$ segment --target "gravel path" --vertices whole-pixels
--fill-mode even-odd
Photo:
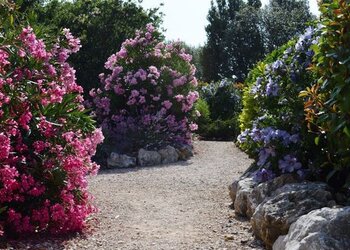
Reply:
[[[99,175],[90,180],[90,190],[96,198],[96,203],[100,211],[90,223],[93,225],[91,232],[66,239],[50,239],[17,243],[17,247],[29,249],[263,249],[260,244],[252,235],[249,224],[245,219],[235,217],[234,211],[230,207],[230,201],[227,186],[247,168],[251,162],[246,155],[239,150],[230,142],[217,142],[195,141],[195,156],[189,161],[155,167],[118,170],[109,170],[101,171]]]

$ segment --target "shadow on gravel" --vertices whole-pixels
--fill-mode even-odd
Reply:
[[[95,218],[91,218],[93,219],[87,220],[87,227],[80,232],[73,233],[69,233],[64,235],[58,236],[49,235],[48,233],[39,233],[29,236],[25,238],[21,237],[13,238],[15,237],[1,238],[0,241],[0,249],[5,249],[10,250],[14,249],[23,250],[27,249],[30,250],[64,250],[68,248],[65,243],[70,241],[75,238],[79,238],[82,240],[86,240],[90,238],[94,233],[96,229],[99,221]],[[77,246],[72,249],[79,249],[79,246]]]
[[[191,160],[188,161],[180,161],[173,163],[169,164],[165,164],[152,166],[145,166],[143,167],[139,166],[131,168],[109,168],[111,169],[105,168],[101,168],[98,173],[98,175],[118,174],[120,174],[132,172],[136,172],[141,170],[145,171],[144,170],[156,169],[172,167],[177,166],[181,166],[185,167],[193,164]]]
[[[37,250],[50,249],[61,250],[65,249],[65,247],[64,242],[68,241],[73,238],[78,236],[76,234],[68,236],[60,236],[62,237],[54,236],[50,236],[39,234],[38,234],[25,239],[24,238],[12,239],[4,239],[0,240],[0,249],[24,249]]]

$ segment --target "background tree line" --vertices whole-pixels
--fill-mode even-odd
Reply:
[[[305,28],[309,22],[315,18],[310,12],[307,0],[271,0],[267,6],[263,7],[260,0],[213,0],[207,16],[209,23],[206,27],[207,41],[203,47],[193,47],[184,45],[193,56],[193,61],[197,68],[197,77],[201,80],[206,82],[217,81],[224,78],[231,78],[234,74],[240,82],[244,80],[249,69],[271,51],[285,43]],[[16,0],[21,6],[22,11],[32,11],[36,14],[38,23],[56,31],[62,27],[66,27],[82,40],[82,50],[76,55],[72,56],[71,61],[77,71],[78,82],[87,90],[97,86],[99,81],[98,74],[104,71],[104,62],[108,56],[119,49],[122,42],[133,35],[134,30],[144,27],[147,23],[152,22],[158,27],[162,21],[162,14],[158,8],[146,10],[139,4],[143,1],[127,0]]]
[[[234,74],[240,82],[244,80],[250,68],[267,54],[285,43],[305,29],[309,22],[315,18],[310,12],[307,0],[271,0],[267,6],[263,7],[260,0],[216,0],[211,2],[211,7],[208,13],[208,19],[209,23],[206,27],[207,38],[207,42],[201,50],[200,62],[202,71],[202,80],[208,82],[213,81],[217,81],[224,78],[231,78]]]
[[[30,12],[35,13],[36,19],[36,24],[51,31],[58,32],[62,27],[69,28],[73,35],[80,38],[82,47],[78,53],[71,56],[70,62],[76,70],[77,82],[83,86],[86,94],[90,89],[98,86],[99,82],[98,74],[105,71],[104,64],[109,56],[119,50],[123,41],[134,36],[135,30],[140,29],[145,27],[147,23],[153,23],[157,28],[161,24],[162,18],[162,14],[158,8],[150,9],[145,9],[139,4],[143,1],[125,0],[75,0],[71,1],[65,0],[17,0],[16,3],[21,6],[20,10],[23,12]]]

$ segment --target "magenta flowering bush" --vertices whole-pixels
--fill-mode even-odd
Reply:
[[[195,67],[190,63],[191,56],[186,54],[180,43],[172,43],[166,44],[162,41],[160,33],[149,23],[144,31],[136,31],[136,38],[125,40],[119,52],[110,56],[105,65],[109,73],[100,75],[102,86],[98,89],[91,89],[90,94],[93,99],[92,105],[96,113],[97,120],[101,125],[110,143],[119,145],[119,150],[133,152],[142,147],[150,149],[158,148],[165,145],[184,144],[191,144],[191,131],[197,129],[197,125],[190,121],[194,103],[198,98],[198,94],[194,89],[197,83],[195,76]],[[128,145],[120,145],[123,143]]]
[[[75,71],[67,62],[69,55],[78,51],[81,43],[71,35],[68,29],[64,29],[62,36],[50,43],[38,38],[31,27],[21,29],[8,25],[14,29],[1,33],[0,44],[0,235],[22,235],[45,231],[56,234],[65,233],[82,229],[87,216],[96,210],[90,203],[91,198],[87,190],[87,175],[96,173],[98,166],[91,161],[91,157],[95,152],[97,144],[103,141],[101,130],[96,130],[92,120],[86,113],[82,104],[82,89],[75,81]]]

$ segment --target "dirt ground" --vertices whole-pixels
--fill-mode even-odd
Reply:
[[[87,232],[64,238],[34,238],[29,240],[3,243],[2,248],[13,249],[126,249],[242,249],[264,249],[259,241],[254,239],[248,221],[243,218],[236,217],[230,206],[231,202],[228,193],[228,185],[248,168],[251,162],[246,155],[236,148],[232,142],[219,142],[195,141],[195,156],[188,161],[154,167],[127,169],[104,170],[90,180],[90,191],[96,197],[95,202],[100,211],[88,222],[92,226]]]

